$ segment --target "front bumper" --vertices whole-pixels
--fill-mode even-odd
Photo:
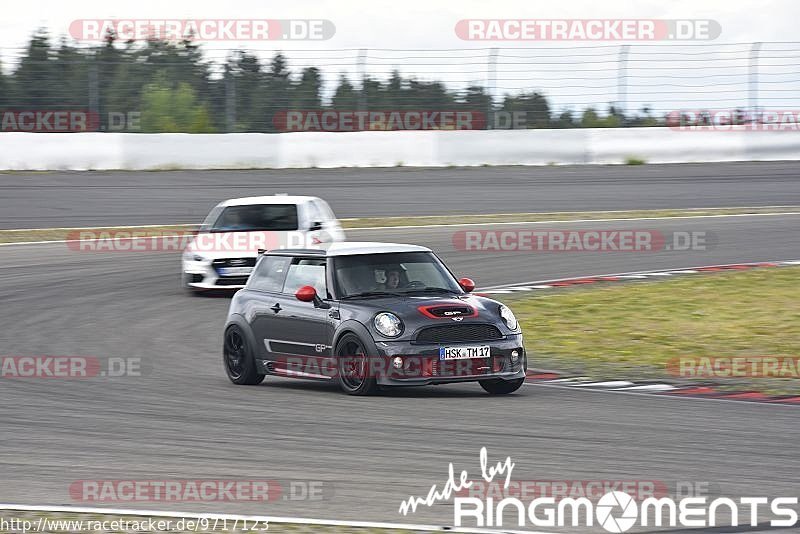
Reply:
[[[399,341],[376,343],[379,356],[386,361],[385,372],[378,374],[377,380],[380,385],[393,386],[407,386],[441,384],[497,379],[514,380],[526,377],[527,359],[521,334],[507,336],[503,339],[483,342],[455,343],[446,343],[448,347],[463,345],[467,346],[486,345],[490,347],[491,357],[485,358],[450,360],[440,360],[439,349],[446,344],[421,344]],[[392,360],[398,356],[404,359],[403,367],[399,370],[392,365]],[[516,362],[512,361],[513,351],[517,352]]]
[[[202,262],[182,259],[182,278],[184,286],[193,289],[202,290],[223,289],[237,290],[245,287],[249,275],[237,276],[221,276],[209,260]]]

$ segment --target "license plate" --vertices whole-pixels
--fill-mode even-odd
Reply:
[[[439,360],[449,360],[481,358],[486,358],[490,357],[490,346],[462,346],[460,347],[440,347],[439,356]]]
[[[219,274],[222,276],[240,276],[249,275],[252,271],[253,267],[223,267],[218,269]]]

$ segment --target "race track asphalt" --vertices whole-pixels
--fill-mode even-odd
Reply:
[[[99,172],[30,172],[0,173],[0,229],[184,223],[198,223],[213,205],[226,198],[281,193],[314,195],[327,199],[340,217],[605,210],[755,206],[800,204],[800,162],[781,162],[696,164],[523,167],[419,168],[305,169],[229,171]]]
[[[571,390],[528,385],[509,398],[490,398],[476,385],[440,386],[396,391],[370,398],[347,397],[328,384],[270,378],[258,387],[235,387],[228,382],[221,365],[221,328],[229,300],[224,297],[189,297],[178,286],[176,253],[72,252],[63,244],[0,246],[0,355],[83,355],[142,359],[145,376],[70,380],[0,380],[0,502],[86,505],[70,497],[69,486],[77,480],[250,479],[322,481],[327,492],[321,501],[204,503],[134,502],[105,504],[133,508],[192,510],[349,519],[400,521],[399,503],[410,495],[425,496],[431,485],[446,482],[448,462],[479,476],[478,449],[487,447],[491,461],[510,455],[515,463],[513,480],[639,480],[708,482],[724,496],[796,496],[800,413],[794,407]],[[481,286],[614,272],[800,257],[797,215],[560,224],[548,228],[633,228],[663,231],[704,231],[716,237],[710,250],[637,253],[494,253],[457,251],[452,244],[453,227],[350,231],[350,239],[410,241],[435,247],[458,275],[472,275]],[[773,179],[786,193],[745,198],[749,193],[719,190],[718,204],[790,204],[792,186],[787,177]],[[453,522],[450,504],[420,509],[405,521],[447,524]],[[49,220],[40,209],[34,222],[73,221],[68,213]],[[181,216],[196,215],[199,198]],[[584,206],[598,207],[583,190]],[[672,181],[666,178],[657,187],[667,189]]]

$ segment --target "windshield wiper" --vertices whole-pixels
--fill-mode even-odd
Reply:
[[[369,292],[364,292],[345,296],[341,298],[342,300],[346,299],[361,298],[381,296],[396,296],[401,294],[395,292],[375,291],[367,291]]]

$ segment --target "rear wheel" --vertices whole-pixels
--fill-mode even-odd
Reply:
[[[489,393],[494,395],[503,394],[508,394],[513,392],[520,388],[524,382],[525,378],[521,378],[508,381],[501,379],[481,380],[479,382],[482,388]]]
[[[370,365],[370,359],[361,340],[355,334],[345,334],[337,344],[335,353],[337,360],[338,381],[341,389],[351,395],[370,395],[378,389],[376,379]]]
[[[262,382],[266,375],[258,373],[255,366],[254,355],[249,347],[243,330],[238,325],[232,325],[225,331],[223,357],[226,373],[231,381],[235,384],[240,385],[256,385]]]

